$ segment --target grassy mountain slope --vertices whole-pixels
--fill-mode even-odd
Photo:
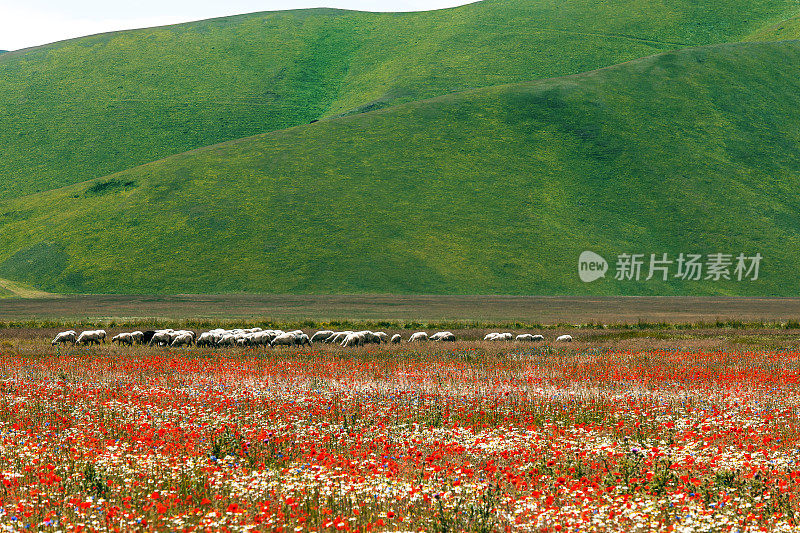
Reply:
[[[754,42],[765,42],[800,39],[800,16],[782,21],[778,23],[761,29],[746,37],[743,41]]]
[[[4,279],[0,279],[0,299],[12,297],[29,298],[40,298],[56,296],[56,295],[37,290],[23,284]]]
[[[800,42],[724,45],[670,52],[600,70],[561,78],[485,88],[264,134],[185,153],[103,178],[0,203],[0,276],[58,292],[357,292],[595,294],[798,294],[800,277],[795,267],[800,231]],[[765,257],[758,282],[637,282],[606,279],[584,285],[577,278],[577,255],[584,249],[595,250],[613,263],[617,253],[760,253]]]
[[[489,0],[453,9],[419,13],[381,14],[322,9],[252,14],[171,26],[99,35],[3,54],[0,59],[0,199],[80,182],[195,148],[309,122],[316,119],[372,109],[472,88],[581,72],[680,47],[737,40],[798,13],[798,0],[625,0],[600,4],[587,0]]]

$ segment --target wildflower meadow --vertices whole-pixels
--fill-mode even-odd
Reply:
[[[494,346],[475,341],[444,345],[363,347],[349,351],[323,347],[227,351],[157,348],[60,348],[29,354],[0,346],[0,527],[5,531],[507,531],[800,531],[798,408],[800,404],[800,352],[786,350],[573,348]]]

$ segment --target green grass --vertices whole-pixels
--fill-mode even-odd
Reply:
[[[663,50],[738,40],[795,15],[800,11],[797,0],[624,0],[599,4],[588,0],[489,0],[453,9],[422,13],[382,14],[319,9],[244,15],[158,28],[104,34],[3,54],[0,64],[0,197],[8,198],[77,183],[196,148],[344,114],[354,113],[479,87],[572,74],[647,56]]]
[[[796,295],[800,289],[796,258],[800,245],[800,114],[800,42],[724,45],[670,52],[596,71],[561,78],[484,88],[274,132],[185,153],[90,182],[0,203],[0,275],[55,292],[194,293],[221,292],[298,293],[582,294]],[[613,260],[618,252],[762,253],[764,259],[759,282],[632,282],[607,279],[583,285],[576,274],[578,253],[589,248]]]
[[[777,41],[786,40],[794,40],[800,38],[800,17],[794,17],[780,22],[774,25],[763,28],[747,37],[744,41],[757,42]]]
[[[18,298],[34,299],[50,297],[55,297],[56,295],[34,289],[31,287],[25,284],[4,279],[0,279],[0,299],[13,297]]]

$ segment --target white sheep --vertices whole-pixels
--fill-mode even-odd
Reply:
[[[199,347],[202,346],[210,346],[215,344],[214,334],[210,332],[204,332],[198,337],[195,344]]]
[[[191,346],[194,340],[193,336],[189,333],[185,333],[176,337],[171,341],[170,346],[174,347],[183,346]]]
[[[113,343],[117,343],[121,345],[124,344],[130,346],[132,345],[134,341],[131,333],[122,332],[114,336],[111,341],[113,345]]]
[[[75,330],[67,330],[69,331],[59,332],[51,342],[51,345],[70,342],[74,345],[76,342],[77,334]]]
[[[290,332],[291,333],[284,333],[276,337],[271,341],[270,346],[292,346],[296,344],[297,338],[294,334]]]
[[[526,334],[517,335],[515,340],[519,342],[536,342],[543,341],[544,337],[539,334],[533,335],[535,334]]]
[[[570,342],[574,341],[572,336],[568,334],[563,334],[565,335],[561,335],[556,338],[556,342]]]
[[[268,344],[271,340],[271,338],[267,332],[262,331],[258,331],[251,334],[250,340],[251,344],[257,346],[264,345]]]
[[[389,341],[393,344],[397,344],[401,342],[401,336],[400,334],[396,334],[391,337],[391,341]]]
[[[169,342],[170,346],[174,340],[179,337],[186,335],[190,335],[193,342],[196,335],[193,331],[189,330],[169,330],[169,338],[170,338]]]
[[[429,340],[428,336],[426,332],[416,332],[410,336],[408,343],[409,342],[425,342]]]
[[[76,340],[76,344],[99,344],[105,341],[106,333],[104,330],[88,330],[81,333]]]
[[[137,330],[130,333],[131,337],[136,344],[140,344],[142,343],[144,338],[144,333],[141,331]]]
[[[333,343],[340,344],[346,337],[354,332],[349,330],[347,331],[342,331],[336,332],[325,340],[326,343]]]
[[[222,333],[217,343],[218,346],[231,346],[235,345],[236,336],[231,333]]]
[[[362,344],[368,344],[373,343],[378,344],[382,341],[381,337],[377,334],[369,330],[363,330],[356,333],[362,337]]]
[[[430,340],[434,341],[453,342],[456,340],[455,336],[452,332],[448,331],[440,331],[430,336]]]
[[[336,332],[329,330],[321,330],[314,333],[310,338],[310,342],[323,342],[334,334]]]
[[[173,330],[159,330],[155,332],[148,345],[152,345],[167,346],[172,342],[172,336]]]
[[[361,346],[365,344],[365,337],[363,332],[354,332],[347,335],[341,344],[342,347]]]

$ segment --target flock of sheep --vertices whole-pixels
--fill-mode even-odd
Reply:
[[[401,334],[396,334],[391,337],[385,332],[364,330],[360,331],[339,331],[325,330],[317,331],[310,337],[301,330],[287,331],[269,329],[265,330],[256,327],[247,329],[214,329],[197,335],[194,331],[166,329],[128,332],[119,333],[112,338],[110,342],[130,346],[134,344],[158,346],[206,346],[213,347],[236,346],[302,346],[314,343],[338,344],[343,347],[362,346],[368,344],[390,343],[397,344],[402,342]],[[105,342],[106,330],[86,330],[78,334],[74,329],[58,333],[52,341],[52,345],[68,343],[75,345],[90,345]],[[543,335],[521,334],[515,337],[510,333],[491,332],[482,340],[496,342],[506,342],[514,340],[518,342],[540,342],[544,340]],[[428,341],[453,342],[457,339],[451,331],[441,331],[429,336],[425,331],[412,333],[407,342],[424,342]],[[570,342],[573,338],[569,335],[562,335],[556,338],[556,342]]]

